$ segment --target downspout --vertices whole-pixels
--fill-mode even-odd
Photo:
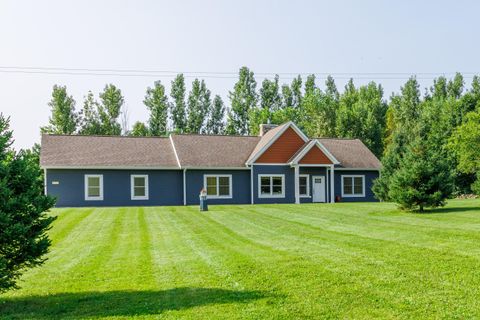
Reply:
[[[47,170],[48,169],[44,168],[44,195],[48,195],[47,184]]]
[[[187,203],[186,198],[186,170],[188,169],[184,168],[183,171],[183,203],[185,207]]]
[[[254,204],[254,190],[253,188],[254,184],[253,177],[254,179],[253,168],[253,163],[250,167],[251,175],[251,204]]]

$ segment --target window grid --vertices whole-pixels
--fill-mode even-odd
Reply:
[[[232,198],[232,175],[204,175],[204,187],[207,191],[207,197],[211,199],[220,198]]]
[[[365,176],[363,175],[342,175],[342,197],[365,197]]]

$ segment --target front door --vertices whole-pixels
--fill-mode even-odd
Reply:
[[[323,176],[313,176],[313,202],[326,202],[325,187],[325,177]]]

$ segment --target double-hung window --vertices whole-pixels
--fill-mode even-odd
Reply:
[[[299,175],[299,192],[300,196],[305,197],[309,197],[310,195],[309,179],[309,175],[307,174],[303,174],[305,175]]]
[[[99,200],[103,200],[103,175],[85,175],[85,200],[90,201]]]
[[[134,200],[148,200],[149,196],[148,183],[148,175],[131,175],[131,199]]]
[[[281,198],[285,197],[285,175],[258,175],[259,183],[259,198]]]
[[[211,199],[218,198],[232,198],[232,175],[204,175],[204,187],[207,192],[207,197]]]
[[[365,197],[365,176],[363,175],[342,175],[342,197]]]

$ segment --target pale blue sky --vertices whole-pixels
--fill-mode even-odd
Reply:
[[[129,77],[111,76],[24,74],[1,72],[2,66],[161,70],[186,71],[235,72],[244,64],[257,73],[332,73],[338,79],[337,84],[343,87],[346,77],[352,75],[358,85],[366,82],[365,77],[382,83],[387,97],[405,81],[407,75],[358,75],[358,73],[420,73],[449,74],[456,71],[480,73],[480,4],[476,1],[284,1],[80,1],[0,1],[0,111],[10,116],[17,147],[29,147],[39,140],[39,127],[47,123],[49,114],[48,102],[53,84],[64,84],[77,100],[77,108],[81,107],[84,94],[89,90],[99,92],[106,83],[113,83],[122,89],[130,113],[129,121],[146,120],[147,113],[142,103],[145,88],[153,83],[156,77]],[[208,88],[226,98],[236,79],[229,78],[206,78]],[[431,75],[419,76],[423,88],[431,85]],[[171,76],[159,78],[169,89]],[[285,75],[281,80],[290,81]]]

